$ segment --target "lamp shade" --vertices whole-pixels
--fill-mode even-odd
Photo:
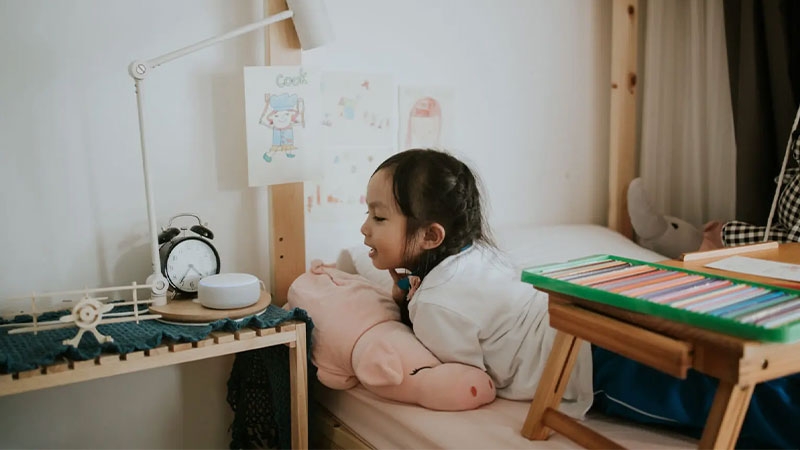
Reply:
[[[287,0],[288,7],[293,13],[293,21],[301,46],[303,50],[309,50],[326,44],[333,41],[334,37],[324,0]]]

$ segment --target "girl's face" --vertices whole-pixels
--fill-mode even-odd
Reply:
[[[295,111],[284,110],[280,111],[273,112],[272,118],[275,128],[288,128],[292,123],[294,112]]]
[[[364,242],[370,249],[369,255],[374,266],[379,269],[389,269],[404,268],[406,252],[406,229],[407,219],[402,213],[394,198],[392,177],[389,171],[382,169],[373,175],[368,183],[366,200],[368,207],[368,215],[360,230],[364,237]]]

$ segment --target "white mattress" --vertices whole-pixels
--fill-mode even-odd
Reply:
[[[498,398],[490,404],[473,411],[450,412],[434,411],[417,406],[393,402],[379,398],[360,386],[344,391],[334,391],[315,383],[313,397],[330,412],[363,439],[377,449],[413,448],[418,449],[441,448],[464,449],[555,449],[578,448],[577,444],[558,434],[553,434],[547,441],[530,441],[521,435],[521,430],[530,405],[530,401],[513,401]],[[627,448],[697,448],[696,440],[660,429],[645,427],[590,413],[584,424]]]
[[[501,399],[474,411],[450,412],[431,411],[421,407],[388,401],[377,397],[360,386],[346,391],[333,391],[314,382],[314,398],[357,434],[377,448],[450,448],[469,449],[532,448],[575,448],[576,444],[559,435],[553,435],[548,441],[529,441],[520,434],[530,401],[512,401]],[[498,246],[506,251],[514,262],[521,268],[602,253],[612,254],[647,261],[664,260],[663,256],[640,247],[621,235],[606,228],[594,225],[563,225],[505,228],[496,233]],[[590,413],[585,424],[629,448],[668,448],[697,447],[695,440],[659,429],[643,427]]]

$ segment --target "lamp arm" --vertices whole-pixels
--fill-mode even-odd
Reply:
[[[150,240],[150,247],[152,267],[153,272],[148,278],[146,282],[152,286],[151,291],[154,304],[158,306],[163,306],[166,302],[167,281],[162,272],[158,243],[156,219],[154,207],[154,201],[152,185],[149,174],[149,167],[148,154],[146,144],[143,107],[144,101],[143,80],[138,79],[134,79],[137,102],[138,115],[142,161],[144,177]]]
[[[132,62],[129,71],[131,76],[136,79],[142,79],[148,75],[149,71],[163,64],[186,55],[207,47],[265,27],[269,25],[293,17],[293,10],[287,10],[282,12],[268,17],[260,21],[255,22],[230,31],[221,35],[209,38],[191,45],[182,48],[157,57],[142,61],[141,60]]]
[[[158,243],[157,230],[152,183],[150,178],[144,116],[144,107],[145,99],[143,81],[151,70],[165,63],[207,47],[292,17],[293,13],[290,9],[264,19],[238,28],[221,35],[207,39],[171,52],[148,60],[138,60],[131,62],[127,70],[134,80],[137,103],[140,141],[149,227],[152,267],[153,272],[147,279],[147,284],[152,285],[151,292],[154,305],[165,305],[168,283],[162,272]]]

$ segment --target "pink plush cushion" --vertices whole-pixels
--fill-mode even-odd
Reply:
[[[321,383],[330,388],[341,390],[353,387],[359,382],[372,392],[381,397],[440,410],[458,410],[473,409],[494,400],[496,391],[489,375],[479,368],[456,363],[443,364],[417,340],[410,328],[400,322],[398,308],[388,293],[361,276],[347,273],[314,261],[311,270],[297,278],[289,289],[287,307],[298,307],[306,310],[314,323],[311,345],[313,364],[318,368],[317,375]]]
[[[312,333],[312,361],[318,369],[318,377],[323,384],[336,389],[345,389],[353,386],[358,383],[354,378],[351,361],[352,351],[356,342],[366,330],[381,322],[399,320],[400,314],[397,306],[387,293],[360,276],[332,269],[325,270],[319,261],[314,261],[310,272],[302,275],[290,286],[287,305],[291,307],[299,307],[310,313],[315,328]]]

